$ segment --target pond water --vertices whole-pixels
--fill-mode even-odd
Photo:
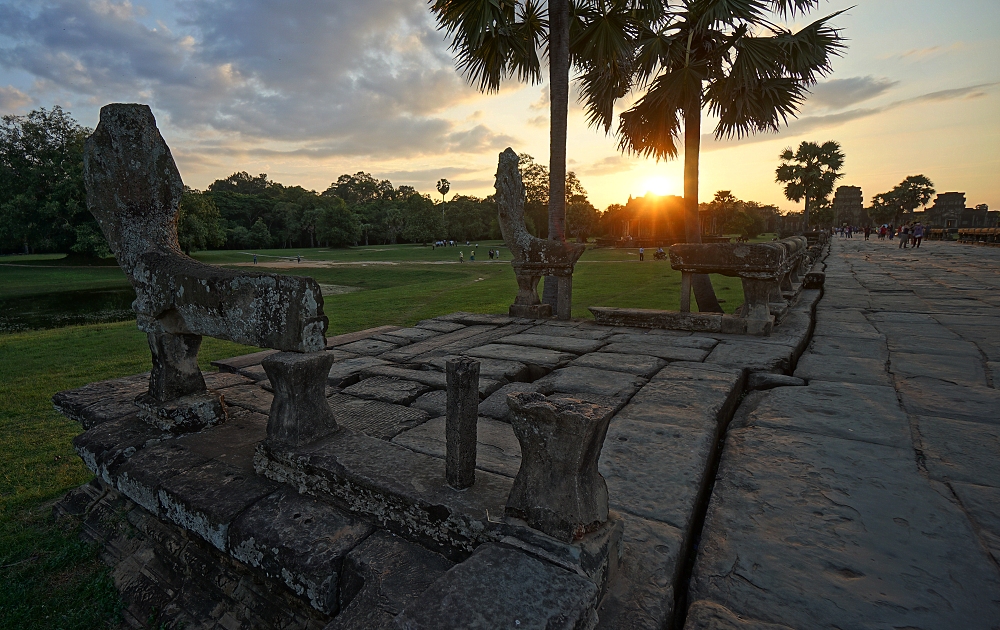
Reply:
[[[0,334],[28,330],[47,329],[70,325],[122,321],[136,319],[130,303],[135,299],[135,292],[130,288],[116,289],[71,291],[12,298],[0,299]]]

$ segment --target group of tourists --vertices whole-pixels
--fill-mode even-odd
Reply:
[[[490,249],[488,253],[490,260],[500,260],[501,254],[500,249]],[[476,252],[474,248],[470,254],[470,263],[475,261]],[[459,254],[459,263],[465,263],[464,252],[460,251]],[[475,246],[478,247],[478,244]]]
[[[879,240],[893,240],[898,237],[898,248],[919,247],[925,234],[926,228],[918,221],[911,223],[907,223],[897,226],[890,224],[883,224],[875,229],[869,226],[860,228],[846,224],[841,227],[837,227],[833,229],[834,234],[838,235],[842,238],[853,238],[854,233],[863,232],[865,240],[869,240],[870,234],[874,231]]]

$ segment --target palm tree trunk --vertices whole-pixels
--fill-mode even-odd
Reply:
[[[701,243],[701,232],[698,207],[699,168],[701,124],[701,102],[699,94],[685,109],[684,197],[685,219],[685,241],[691,243]],[[699,312],[723,312],[716,296],[708,274],[695,274],[691,280]]]
[[[807,192],[805,196],[805,201],[803,225],[803,232],[809,231],[809,196]]]
[[[549,4],[549,85],[550,107],[550,138],[548,224],[548,238],[552,240],[565,241],[566,177],[566,155],[569,78],[569,0],[551,0]],[[544,286],[542,302],[556,306],[557,290],[555,278],[547,277]]]

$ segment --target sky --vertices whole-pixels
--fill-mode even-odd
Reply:
[[[36,108],[60,105],[85,126],[95,127],[101,105],[113,102],[149,103],[187,185],[200,189],[234,172],[267,173],[273,181],[323,191],[342,174],[361,171],[435,195],[436,180],[447,177],[453,194],[490,195],[499,152],[509,146],[548,163],[548,87],[507,82],[497,94],[479,94],[455,69],[454,58],[423,0],[94,0],[0,1],[0,114],[23,114]],[[789,25],[793,30],[827,14],[847,9],[833,21],[848,40],[849,49],[833,63],[833,73],[814,86],[798,117],[779,133],[755,136],[739,141],[716,141],[710,132],[716,121],[704,116],[699,196],[704,202],[722,188],[739,197],[798,211],[773,178],[780,151],[804,141],[839,141],[846,156],[841,184],[861,186],[866,203],[913,173],[929,176],[938,192],[963,191],[970,206],[983,203],[1000,210],[1000,4],[996,0],[831,0]],[[571,97],[568,146],[569,169],[575,171],[598,209],[647,193],[682,194],[682,159],[663,163],[619,153],[617,139],[587,125],[580,106]]]

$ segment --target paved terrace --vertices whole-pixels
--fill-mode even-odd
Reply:
[[[897,248],[896,242],[833,239],[813,340],[793,372],[809,385],[752,393],[743,403],[729,429],[689,589],[688,629],[867,628],[1000,628],[1000,392],[995,388],[1000,375],[1000,249],[926,241],[919,250]]]
[[[370,474],[392,475],[401,495],[443,486],[445,359],[469,355],[482,361],[477,486],[489,490],[441,498],[442,505],[485,509],[486,536],[520,463],[519,446],[507,421],[506,393],[520,390],[581,397],[616,407],[600,463],[613,506],[624,522],[624,558],[597,612],[600,628],[762,629],[767,628],[994,628],[1000,626],[1000,465],[1000,399],[992,381],[1000,355],[1000,250],[929,242],[918,251],[897,250],[894,243],[834,240],[812,336],[812,311],[820,292],[805,290],[775,335],[766,339],[604,327],[585,321],[557,322],[458,313],[421,322],[411,328],[386,327],[332,338],[329,351],[337,355],[327,394],[341,424],[386,446],[357,458],[393,457]],[[137,419],[131,400],[147,386],[142,375],[58,394],[56,406],[87,429],[74,444],[101,481],[71,493],[58,510],[86,515],[88,533],[106,544],[105,556],[130,604],[126,617],[141,624],[154,609],[190,628],[234,628],[248,615],[281,627],[390,628],[400,612],[418,628],[448,618],[450,627],[464,627],[470,610],[485,616],[488,627],[590,627],[575,616],[597,598],[593,585],[560,567],[487,541],[473,557],[392,535],[385,522],[371,521],[256,474],[253,450],[263,438],[271,396],[259,354],[218,362],[222,372],[206,377],[231,406],[229,422],[182,438],[166,435]],[[793,373],[801,386],[776,387],[760,375]]]

